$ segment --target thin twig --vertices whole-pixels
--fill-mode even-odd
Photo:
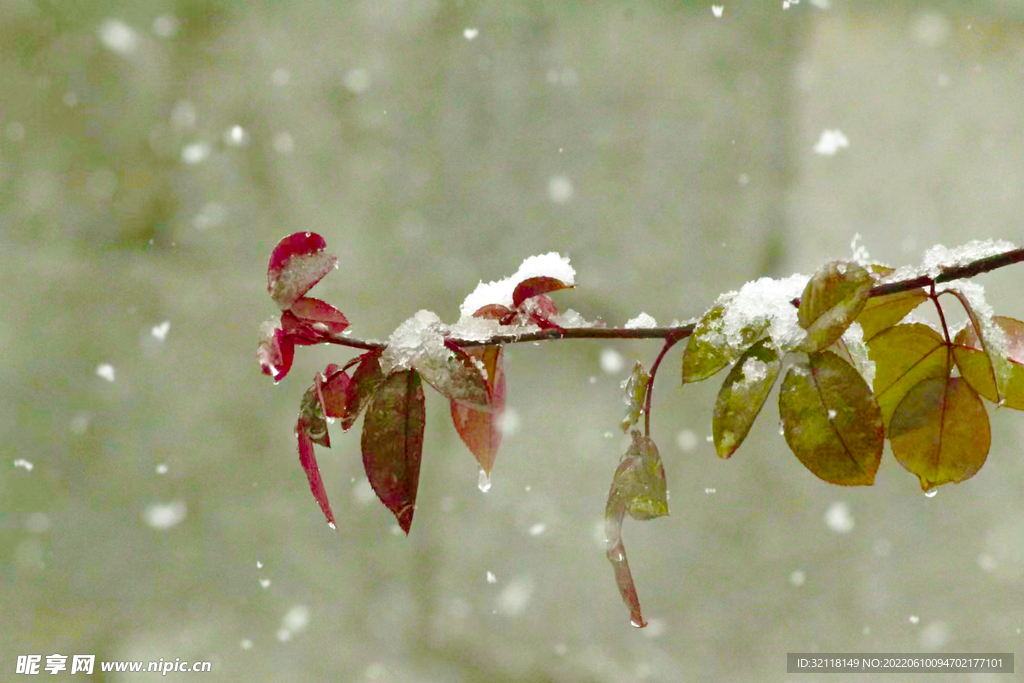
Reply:
[[[673,344],[691,335],[696,325],[692,324],[670,327],[638,328],[576,328],[550,329],[524,333],[495,335],[483,340],[469,340],[451,337],[448,342],[463,348],[567,339],[674,339]],[[1024,247],[977,260],[964,265],[942,268],[942,272],[936,277],[922,276],[907,280],[878,285],[872,288],[869,296],[874,297],[903,292],[959,279],[965,279],[1009,265],[1024,261]],[[329,338],[329,343],[367,350],[374,350],[386,347],[386,342],[363,340],[337,333]]]

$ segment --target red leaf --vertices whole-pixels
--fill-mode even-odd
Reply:
[[[304,323],[308,325],[322,336],[326,333],[339,334],[350,325],[347,320],[341,312],[328,304],[318,299],[310,297],[303,297],[295,302],[289,311]]]
[[[526,316],[527,322],[538,325],[542,329],[563,329],[551,320],[553,317],[558,315],[559,311],[553,300],[545,294],[539,294],[524,301],[518,309],[522,315]]]
[[[292,365],[294,356],[294,341],[281,329],[275,329],[258,345],[257,358],[263,373],[272,377],[276,383],[287,375]]]
[[[513,307],[518,308],[526,300],[536,296],[563,289],[573,287],[557,279],[546,276],[537,276],[525,280],[519,283],[515,288],[513,294]]]
[[[315,456],[313,442],[308,433],[304,419],[300,417],[296,425],[296,430],[300,463],[306,473],[310,486],[311,491],[331,527],[335,529],[335,523],[319,471]]]
[[[268,266],[268,291],[281,310],[287,310],[334,267],[337,259],[324,251],[327,244],[319,234],[308,232],[299,232],[283,238],[273,250]]]
[[[326,417],[336,418],[343,417],[348,400],[348,392],[351,381],[346,372],[342,371],[331,372],[331,369],[338,367],[332,364],[327,367],[326,378],[318,373],[316,379],[318,397],[323,413]]]
[[[625,513],[625,502],[620,502],[610,506],[606,513],[606,555],[613,566],[615,578],[621,596],[630,613],[631,622],[634,626],[642,628],[647,625],[642,616],[639,600],[621,537],[622,524]]]
[[[348,431],[354,424],[360,412],[370,401],[384,379],[379,362],[381,351],[372,351],[362,355],[361,360],[348,386],[345,407],[342,417],[342,424],[343,430]]]
[[[507,307],[500,304],[488,304],[478,309],[473,315],[473,317],[496,320],[503,321],[503,325],[514,313]]]
[[[364,422],[361,443],[364,467],[369,481],[377,496],[395,516],[400,526],[408,535],[413,516],[421,461],[425,418],[424,397],[419,376],[415,371],[407,370],[394,373],[386,378],[376,391]]]
[[[296,345],[314,345],[320,343],[323,338],[323,334],[315,330],[294,315],[289,311],[284,311],[281,316],[281,327],[289,339]]]
[[[501,440],[502,433],[501,428],[505,405],[506,383],[503,367],[503,347],[491,347],[467,349],[468,354],[484,363],[488,384],[491,388],[491,411],[476,410],[455,401],[451,401],[451,412],[453,423],[462,440],[477,460],[483,470],[489,475],[493,465]]]

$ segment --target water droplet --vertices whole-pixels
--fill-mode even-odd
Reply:
[[[328,522],[328,526],[333,530],[336,530],[337,527],[336,527],[335,523],[331,522]]]
[[[631,625],[638,628],[642,628],[644,625],[642,621],[638,621],[634,619],[631,619]]]
[[[480,491],[485,493],[489,491],[491,487],[491,481],[488,473],[481,469],[479,473],[478,483],[478,487]]]
[[[937,489],[933,488],[923,493],[926,497],[930,498],[934,497],[937,493]]]

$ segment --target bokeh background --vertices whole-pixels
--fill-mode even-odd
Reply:
[[[477,490],[477,466],[450,426],[446,402],[430,394],[423,470],[413,533],[402,536],[362,476],[357,434],[336,433],[318,458],[340,529],[327,528],[296,459],[292,430],[299,399],[317,369],[352,355],[342,348],[300,349],[292,374],[277,387],[259,373],[254,357],[258,325],[276,311],[265,290],[265,261],[278,238],[301,229],[324,234],[341,266],[313,291],[346,312],[358,337],[382,338],[421,307],[451,322],[476,282],[510,275],[525,256],[554,250],[572,257],[579,287],[555,296],[561,305],[618,325],[644,310],[664,324],[700,315],[719,294],[756,277],[811,273],[828,258],[849,256],[855,234],[877,261],[915,264],[929,246],[989,238],[1021,241],[1024,210],[1024,5],[1017,0],[728,2],[718,18],[711,2],[611,1],[592,2],[388,0],[279,2],[0,0],[0,581],[0,679],[13,680],[17,654],[95,654],[100,660],[211,660],[211,674],[169,674],[165,680],[419,682],[814,681],[785,674],[786,652],[1023,652],[1024,639],[1024,418],[1009,411],[992,412],[994,447],[977,477],[927,498],[887,452],[874,488],[828,486],[803,469],[779,436],[774,397],[736,457],[719,462],[707,438],[718,381],[678,388],[679,350],[670,355],[656,388],[653,433],[668,467],[672,516],[625,526],[626,542],[649,628],[631,628],[604,555],[601,521],[611,475],[623,450],[619,385],[634,359],[652,362],[658,343],[577,341],[510,347],[507,354],[511,415],[489,492]],[[1020,318],[1022,270],[1014,266],[980,278],[996,311]],[[43,675],[52,681],[152,680],[156,674]]]

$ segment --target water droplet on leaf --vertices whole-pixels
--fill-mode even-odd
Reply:
[[[491,481],[488,473],[481,469],[479,473],[478,486],[479,490],[486,493],[490,490],[491,486]]]

